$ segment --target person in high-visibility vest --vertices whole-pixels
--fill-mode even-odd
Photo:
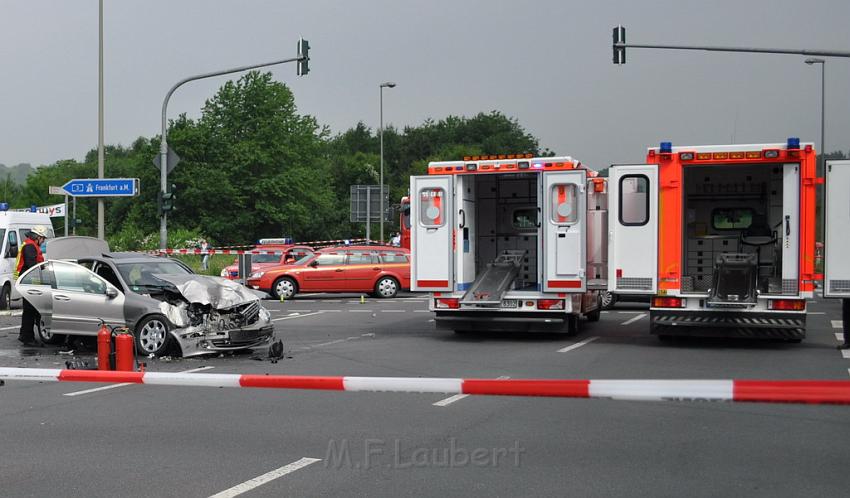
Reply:
[[[41,247],[48,235],[48,229],[43,226],[39,225],[32,228],[27,235],[18,253],[16,262],[14,275],[15,279],[34,266],[44,261]],[[20,330],[18,340],[26,346],[38,345],[34,333],[34,328],[40,319],[40,315],[36,309],[22,295],[23,307]]]

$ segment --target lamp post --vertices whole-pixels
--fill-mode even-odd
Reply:
[[[161,194],[167,193],[168,156],[167,133],[167,106],[170,99],[175,90],[187,82],[269,66],[291,62],[299,62],[304,66],[299,68],[299,75],[307,74],[306,69],[306,62],[310,57],[302,53],[302,43],[307,41],[302,39],[299,43],[299,53],[297,57],[269,62],[244,66],[187,77],[174,84],[165,96],[162,107],[161,124],[160,163]],[[160,229],[160,249],[167,249],[167,215],[164,210],[160,215],[161,220]]]
[[[821,98],[821,138],[820,142],[821,160],[821,167],[825,166],[825,111],[825,60],[818,58],[808,58],[804,62],[809,65],[820,64],[821,66],[821,81],[822,85]]]
[[[383,244],[384,241],[384,189],[384,165],[383,142],[383,88],[394,88],[397,84],[393,82],[385,82],[380,85],[380,129],[380,179],[379,177],[380,186],[380,239]]]
[[[104,88],[103,65],[103,0],[99,0],[99,49],[98,72],[98,178],[103,179],[105,176],[104,164],[105,160],[104,147]],[[99,239],[105,239],[105,209],[103,197],[98,197],[97,202],[97,235]]]

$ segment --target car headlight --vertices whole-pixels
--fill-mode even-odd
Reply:
[[[229,273],[227,269],[225,268],[221,270],[220,275],[221,277],[225,277],[229,276]]]
[[[249,278],[261,278],[264,274],[266,272],[259,271],[261,272],[255,272],[251,274]]]

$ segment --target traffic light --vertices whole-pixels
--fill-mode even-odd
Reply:
[[[617,44],[626,44],[625,29],[623,26],[619,25],[613,28],[613,63],[616,65],[621,65],[626,63],[626,48],[623,46],[618,48]]]
[[[300,76],[307,75],[309,71],[309,42],[303,38],[299,38],[297,52],[297,56],[299,59],[297,63],[297,75]]]
[[[175,209],[174,204],[176,197],[176,185],[171,183],[170,187],[170,191],[158,193],[158,205],[160,214],[165,214]]]

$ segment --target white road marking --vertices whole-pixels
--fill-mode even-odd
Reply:
[[[620,324],[623,325],[628,325],[637,321],[638,321],[647,316],[645,313],[641,313],[641,314],[634,317]]]
[[[406,312],[406,310],[381,310],[382,313],[402,313]]]
[[[611,312],[610,311],[604,310],[599,313],[603,314],[607,314]]]
[[[305,457],[279,468],[266,473],[211,496],[210,498],[232,498],[254,489],[260,486],[312,464],[321,461],[321,459]]]
[[[14,325],[16,326],[12,326],[4,327],[0,328],[0,330],[5,330],[18,329],[22,326],[18,325]]]
[[[844,349],[839,351],[841,352],[843,358],[846,359],[850,359],[850,349]]]
[[[834,333],[836,340],[840,342],[843,342],[843,333]]]
[[[342,312],[344,310],[323,310],[323,312],[327,312],[334,313]]]
[[[75,396],[87,394],[95,392],[103,391],[115,388],[124,386],[133,385],[133,383],[120,383],[116,384],[112,384],[96,388],[62,394],[65,396]],[[179,372],[177,373],[192,373],[212,369],[216,367],[210,366],[205,366],[197,368]]]
[[[455,402],[465,398],[469,396],[468,394],[457,394],[436,402],[431,405],[435,406],[444,407]],[[501,376],[496,378],[499,380],[503,380],[511,378],[507,376]]]
[[[348,310],[348,312],[353,312],[358,313],[356,312],[365,313],[371,313],[374,311],[370,309],[360,309],[356,310],[352,309],[353,310]]]
[[[843,328],[843,320],[831,320],[832,328],[839,328],[837,329]]]
[[[807,312],[807,314],[812,315],[824,315],[827,313],[825,312]]]
[[[598,339],[598,336],[594,336],[588,338],[584,340],[558,350],[557,352],[562,353],[568,352],[583,346]]]
[[[21,316],[22,314],[22,310],[19,310],[15,311],[0,311],[0,316]]]
[[[308,313],[312,311],[314,311],[310,309],[292,309],[288,311],[302,313]]]
[[[316,312],[304,314],[298,314],[282,317],[275,318],[270,321],[274,321],[287,320],[289,319],[300,318],[317,315],[326,312],[324,311],[318,311]]]
[[[417,313],[431,313],[431,311],[429,310],[415,310],[412,312]]]

